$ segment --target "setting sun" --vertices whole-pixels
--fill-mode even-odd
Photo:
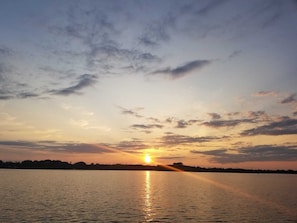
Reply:
[[[151,158],[149,154],[146,154],[144,158],[145,163],[149,164],[150,162],[151,164]]]

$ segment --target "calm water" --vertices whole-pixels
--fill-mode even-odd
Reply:
[[[297,175],[265,174],[194,173],[142,171],[93,171],[59,170],[8,170],[0,169],[0,222],[144,222],[270,222],[297,222]]]

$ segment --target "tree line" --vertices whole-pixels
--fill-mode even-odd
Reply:
[[[241,173],[276,173],[297,174],[297,170],[270,170],[252,169],[230,168],[205,168],[197,166],[187,166],[180,162],[174,163],[171,165],[152,165],[130,164],[100,164],[96,163],[86,164],[84,161],[73,163],[57,160],[42,160],[38,161],[26,160],[20,162],[4,161],[0,160],[0,168],[15,169],[51,169],[74,170],[143,170],[166,171],[177,171],[200,172],[218,172]]]

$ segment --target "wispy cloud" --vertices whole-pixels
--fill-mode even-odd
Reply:
[[[19,94],[18,93],[17,97],[22,99],[29,98],[35,98],[41,96],[39,94],[28,92],[24,92]]]
[[[24,141],[20,140],[10,141],[0,141],[0,147],[12,148],[21,150],[25,150],[24,149],[38,152],[41,151],[45,152],[62,153],[79,153],[77,154],[84,153],[114,153],[118,151],[133,152],[144,149],[146,149],[149,147],[142,140],[138,139],[130,139],[132,140],[127,140],[112,144],[108,143],[88,143],[68,142],[48,141]]]
[[[92,46],[91,51],[86,55],[87,63],[88,67],[101,69],[105,73],[118,74],[126,68],[130,68],[131,71],[137,71],[141,70],[146,71],[149,65],[160,62],[161,58],[148,52],[143,52],[138,50],[119,47],[117,44],[111,45],[108,43],[104,43],[101,45]]]
[[[228,127],[233,127],[243,123],[253,123],[253,119],[235,119],[233,120],[214,120],[206,122],[204,122],[200,125],[203,125],[209,127],[215,128]]]
[[[160,129],[163,128],[163,125],[157,124],[134,124],[130,126],[131,128],[136,129],[151,129],[156,128]]]
[[[295,98],[296,96],[295,92],[294,94],[292,94],[285,98],[280,102],[282,104],[293,103],[297,102],[297,99]]]
[[[241,55],[242,54],[242,50],[236,50],[232,52],[228,57],[229,60],[230,58],[230,60],[235,58]]]
[[[0,141],[0,146],[7,146],[20,149],[25,149],[35,151],[43,151],[59,153],[97,153],[112,152],[112,150],[108,150],[102,143],[102,145],[98,144],[78,143],[74,142],[66,142],[46,141]]]
[[[201,69],[210,64],[211,64],[211,61],[209,60],[196,60],[185,63],[185,64],[175,68],[171,68],[169,67],[167,68],[154,71],[152,74],[163,74],[169,76],[169,78],[173,80],[176,79],[183,77],[189,74],[193,71],[197,71]]]
[[[273,91],[257,91],[259,92],[255,92],[252,96],[259,97],[274,96],[278,95],[277,94],[277,92]]]
[[[164,135],[161,139],[161,141],[164,145],[169,146],[183,145],[187,144],[198,143],[208,142],[217,141],[221,140],[223,138],[210,136],[202,137],[188,136],[184,135],[170,134],[166,134],[168,135]]]
[[[241,148],[229,150],[224,148],[216,150],[210,150],[204,151],[192,150],[191,153],[200,154],[207,156],[210,156],[210,160],[215,162],[222,163],[238,163],[242,162],[265,161],[297,161],[297,146],[293,146],[263,145],[256,145],[258,146],[241,147]]]
[[[85,63],[85,69],[90,72],[99,71],[101,75],[122,75],[129,67],[129,72],[136,72],[140,71],[147,72],[154,63],[158,64],[162,59],[148,50],[143,51],[139,47],[138,49],[122,42],[121,38],[125,32],[124,28],[127,24],[126,14],[122,11],[128,9],[118,9],[115,13],[113,5],[107,10],[103,10],[96,4],[91,6],[86,4],[84,8],[75,6],[69,9],[66,13],[67,18],[64,24],[53,24],[48,27],[49,32],[55,35],[59,35],[61,38],[65,38],[69,44],[79,45],[80,47],[72,48],[69,52],[69,49],[57,49],[53,47],[55,54],[68,55],[79,55]]]
[[[156,159],[165,160],[175,160],[173,161],[179,160],[185,158],[185,156],[159,156],[157,157],[156,158]]]
[[[186,128],[191,125],[195,123],[199,122],[199,120],[195,120],[193,119],[191,120],[178,120],[177,119],[175,128]]]
[[[16,89],[12,89],[12,91],[9,90],[5,88],[2,90],[0,90],[0,100],[20,99],[35,98],[42,97],[42,94],[27,91],[23,91],[22,88],[20,90]]]
[[[81,94],[80,90],[81,90],[90,86],[94,85],[97,81],[97,76],[89,74],[84,74],[80,76],[79,76],[77,80],[77,83],[72,86],[68,87],[58,90],[54,90],[48,91],[51,93],[56,95],[60,95],[67,96],[73,94]]]
[[[7,56],[8,56],[12,55],[13,51],[13,50],[6,46],[2,46],[4,45],[0,46],[0,57]]]
[[[96,75],[87,74],[83,74],[76,78],[75,82],[72,86],[59,89],[43,90],[41,88],[48,88],[52,86],[49,82],[44,86],[32,89],[34,88],[27,84],[23,84],[16,81],[11,81],[4,86],[0,91],[0,100],[19,99],[24,99],[35,98],[44,99],[49,98],[50,95],[55,95],[66,96],[74,94],[82,94],[82,90],[92,86],[96,83],[98,79]],[[72,75],[63,78],[62,85],[65,78],[72,79]]]
[[[121,110],[121,114],[134,116],[135,117],[139,118],[144,117],[138,113],[138,111],[144,109],[142,108],[136,108],[132,110],[133,109],[127,109],[120,106],[116,106]]]
[[[214,120],[222,118],[221,117],[221,115],[217,113],[208,113],[208,115]]]
[[[223,4],[224,4],[229,0],[215,0],[211,1],[208,1],[207,4],[200,8],[196,11],[193,12],[196,14],[202,16],[204,16],[210,13],[219,7]]]
[[[5,95],[0,95],[0,100],[8,100],[14,98],[14,97],[10,95],[4,94]]]
[[[206,4],[198,4],[194,3],[188,4],[181,8],[181,22],[183,25],[183,30],[187,32],[191,35],[200,38],[204,38],[212,36],[219,35],[223,38],[231,39],[236,38],[241,38],[270,27],[277,23],[282,16],[283,11],[282,8],[282,3],[279,1],[248,1],[243,3],[242,7],[238,7],[238,10],[235,11],[231,8],[234,7],[232,1],[224,1],[216,0],[214,1],[207,1]],[[230,12],[226,17],[226,14],[221,14],[220,11],[223,8]],[[203,23],[204,19],[208,19],[208,23]],[[212,15],[216,15],[216,19],[213,19]]]
[[[248,118],[253,119],[253,120],[256,124],[258,121],[258,123],[262,121],[268,121],[272,119],[265,111],[250,111],[247,113],[248,117]]]
[[[119,141],[121,142],[111,145],[115,148],[119,150],[131,151],[135,151],[145,149],[149,148],[148,147],[148,145],[143,142],[145,141],[138,139],[130,139],[132,140]]]
[[[138,39],[140,44],[145,45],[143,46],[153,47],[158,46],[160,43],[171,40],[170,32],[175,26],[177,18],[177,16],[171,13],[167,13],[166,15],[154,21],[149,22],[144,28],[145,29]]]

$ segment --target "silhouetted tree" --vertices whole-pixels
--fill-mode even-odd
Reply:
[[[86,166],[87,168],[87,164],[84,162],[78,162],[74,164],[73,163],[73,167],[76,169],[87,169]]]

